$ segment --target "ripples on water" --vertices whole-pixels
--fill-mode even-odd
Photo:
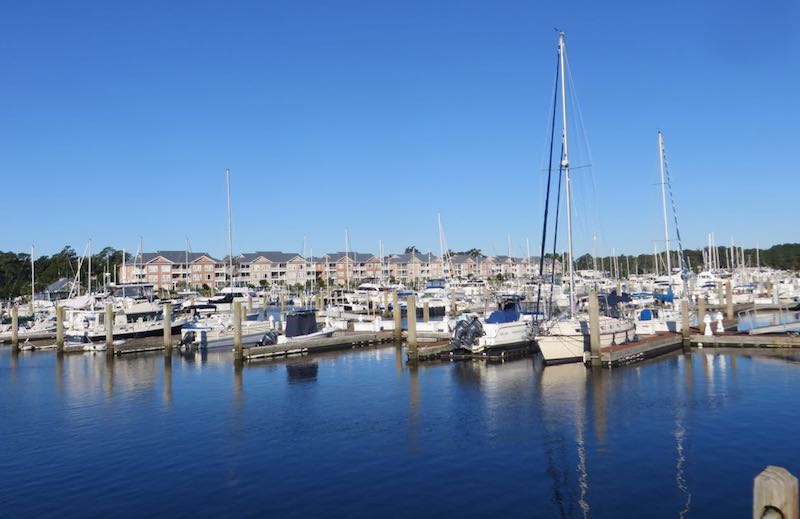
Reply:
[[[247,365],[236,369],[227,351],[167,359],[157,354],[106,360],[105,354],[22,353],[13,357],[8,346],[0,350],[0,500],[3,517],[171,516],[488,517],[713,517],[750,515],[752,479],[766,464],[779,464],[800,475],[800,450],[795,447],[796,399],[800,384],[798,357],[790,353],[699,350],[690,355],[676,354],[629,367],[592,373],[579,364],[543,368],[532,358],[497,364],[469,362],[405,365],[402,351],[391,346]]]

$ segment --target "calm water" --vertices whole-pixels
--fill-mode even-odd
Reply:
[[[13,357],[8,346],[0,349],[0,507],[3,517],[175,516],[348,517],[688,517],[750,516],[752,479],[766,464],[780,464],[800,475],[800,452],[796,440],[800,414],[800,356],[784,353],[733,353],[703,349],[688,356],[677,354],[634,366],[592,374],[579,364],[541,368],[533,358],[498,364],[467,362],[405,366],[400,349],[390,346],[249,365],[235,370],[228,352],[164,359],[159,353],[107,361],[103,354],[22,353]]]

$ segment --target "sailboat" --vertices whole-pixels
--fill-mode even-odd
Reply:
[[[569,310],[567,315],[540,323],[535,339],[546,364],[584,361],[587,357],[590,343],[588,316],[578,315],[576,311],[575,275],[573,260],[574,256],[573,249],[571,198],[571,182],[569,164],[565,69],[566,65],[565,35],[562,31],[559,35],[558,53],[559,65],[557,73],[560,77],[560,87],[562,130],[562,146],[560,166],[564,174],[566,203],[568,247],[569,283]],[[635,335],[635,327],[632,320],[600,316],[600,337],[601,347],[622,343],[633,339]]]

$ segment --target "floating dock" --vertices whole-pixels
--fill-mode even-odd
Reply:
[[[394,333],[390,331],[382,332],[348,333],[338,333],[331,337],[286,343],[267,346],[256,346],[243,349],[243,356],[245,360],[253,360],[294,355],[303,355],[327,351],[350,349],[370,346],[394,341]]]
[[[600,349],[600,356],[601,364],[606,367],[613,367],[636,362],[674,351],[682,348],[683,344],[682,335],[674,333],[663,332],[652,335],[642,336],[636,341],[604,347]]]

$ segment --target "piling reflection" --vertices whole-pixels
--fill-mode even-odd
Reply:
[[[55,382],[56,392],[57,396],[61,397],[63,393],[64,383],[64,354],[65,353],[61,352],[56,353],[55,368]]]
[[[106,400],[110,401],[112,399],[114,392],[114,384],[115,362],[114,355],[104,355],[104,362],[98,362],[98,364],[104,364],[104,384]]]
[[[415,453],[418,443],[418,433],[420,406],[419,375],[419,366],[417,362],[412,361],[407,364],[409,383],[409,409],[408,418],[409,446],[411,451]]]
[[[173,377],[172,366],[172,355],[164,355],[163,378],[163,390],[162,397],[167,408],[170,408],[172,404],[172,381]]]

